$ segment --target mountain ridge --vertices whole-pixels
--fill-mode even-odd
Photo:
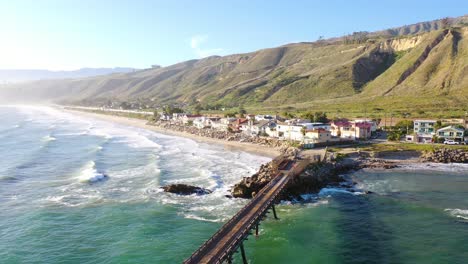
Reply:
[[[4,97],[26,100],[44,100],[63,103],[89,105],[106,105],[117,102],[131,102],[147,107],[156,107],[165,104],[177,104],[187,106],[201,105],[204,109],[211,109],[215,106],[232,107],[243,106],[254,109],[314,109],[340,111],[339,106],[353,108],[364,105],[375,108],[423,108],[431,105],[431,100],[436,96],[450,107],[459,108],[468,104],[468,15],[463,17],[438,20],[391,30],[395,36],[386,37],[379,33],[368,33],[358,32],[349,37],[306,43],[294,43],[247,53],[222,56],[213,56],[197,60],[184,61],[170,66],[117,74],[71,80],[46,80],[8,86],[1,89]],[[405,106],[405,99],[412,105]]]

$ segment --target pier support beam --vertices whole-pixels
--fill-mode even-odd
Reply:
[[[256,224],[255,232],[255,236],[257,236],[258,238],[259,234],[259,223]]]
[[[243,263],[244,264],[248,264],[247,259],[245,254],[244,245],[243,247],[243,242],[241,242],[240,246],[241,252]]]
[[[274,204],[272,204],[272,209],[274,216],[274,217],[277,221],[279,218],[277,216]]]

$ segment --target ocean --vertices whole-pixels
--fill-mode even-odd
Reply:
[[[180,263],[245,204],[247,200],[226,198],[230,187],[244,177],[253,174],[268,158],[184,138],[164,135],[142,129],[70,114],[50,107],[32,106],[0,106],[0,263]],[[309,195],[314,202],[298,204],[284,202],[277,207],[280,220],[268,218],[262,223],[259,237],[249,237],[245,244],[249,263],[468,263],[468,167],[464,165],[419,164],[390,170],[363,170],[350,175],[362,189],[373,191],[370,195],[354,194],[338,189],[328,188],[315,195]],[[202,196],[180,196],[163,192],[159,187],[171,183],[186,183],[210,189],[213,193]],[[241,263],[240,256],[236,255],[236,263]]]

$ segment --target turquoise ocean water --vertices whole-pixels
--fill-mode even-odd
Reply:
[[[241,178],[252,174],[267,158],[187,139],[163,135],[144,130],[73,115],[49,107],[17,106],[0,106],[0,263],[180,263],[244,204],[244,200],[226,198],[229,188]],[[262,223],[259,238],[250,237],[246,244],[247,255],[251,263],[468,263],[468,167],[461,165],[414,165],[414,166],[383,171],[359,171],[352,175],[362,188],[375,192],[370,195],[357,195],[335,189],[323,190],[318,196],[317,202],[304,204],[283,204],[278,206],[279,220],[268,219]],[[215,192],[205,196],[179,196],[162,192],[159,187],[169,183],[187,183],[208,188]]]

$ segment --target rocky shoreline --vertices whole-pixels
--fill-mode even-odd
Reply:
[[[420,158],[421,162],[425,162],[448,163],[468,163],[468,152],[463,150],[453,149],[441,148],[443,149],[438,149],[433,151],[429,151],[423,152]]]
[[[148,125],[155,126],[161,129],[173,131],[186,133],[201,137],[215,139],[230,142],[248,143],[271,148],[278,150],[281,153],[290,153],[294,152],[296,148],[291,146],[291,144],[287,141],[277,139],[273,138],[263,137],[256,137],[250,136],[240,133],[234,133],[226,131],[222,131],[210,128],[206,128],[200,129],[196,127],[192,126],[185,126],[180,124],[176,124],[167,122],[149,122]]]
[[[328,186],[346,186],[353,189],[355,183],[347,182],[343,175],[352,171],[363,169],[391,169],[399,167],[403,161],[394,160],[380,159],[364,155],[359,155],[356,157],[348,157],[337,160],[332,160],[328,159],[321,162],[314,163],[307,166],[302,173],[293,177],[280,198],[282,200],[295,201],[302,201],[301,195],[315,193]],[[249,177],[245,177],[231,188],[231,193],[232,197],[250,199],[272,180],[273,177],[279,172],[274,160],[261,165],[258,172]],[[468,153],[465,151],[449,149],[442,149],[431,152],[423,152],[419,159],[413,159],[405,163],[418,162],[431,162],[450,163],[454,162],[463,163],[468,163]],[[298,158],[297,151],[294,151],[288,155],[283,155],[284,159],[294,160]]]

